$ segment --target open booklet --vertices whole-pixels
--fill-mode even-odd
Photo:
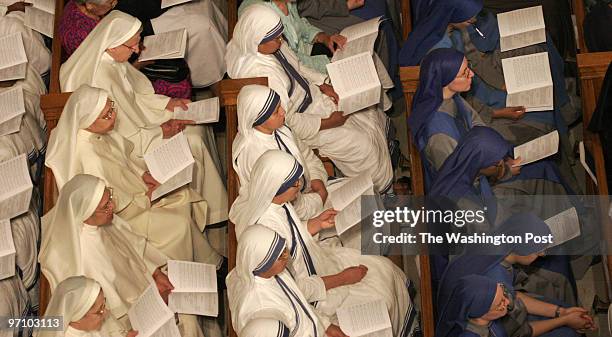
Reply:
[[[190,149],[186,136],[181,132],[166,141],[161,145],[144,155],[144,159],[151,174],[161,185],[154,190],[151,199],[152,201],[182,186],[191,182],[193,178],[193,168],[195,162]]]
[[[553,110],[554,104],[553,84],[548,55],[547,52],[532,54],[510,58],[502,59],[502,64],[507,92],[506,106],[510,107],[515,106],[524,106],[527,111],[542,111]]]
[[[32,194],[33,186],[28,169],[27,158],[25,154],[22,154],[0,163],[0,219],[9,219],[24,213],[28,211]]]
[[[502,52],[520,48],[544,42],[546,42],[545,24],[542,6],[537,6],[533,7],[497,14],[500,36],[500,47]]]
[[[12,235],[10,220],[6,219],[2,219],[0,222],[0,280],[6,279],[15,275],[15,258],[16,252]]]
[[[25,15],[24,24],[29,27],[53,39],[54,28],[55,8],[55,0],[28,0],[32,5],[25,8]]]
[[[379,103],[381,92],[381,84],[374,63],[371,53],[365,52],[326,65],[329,75],[335,91],[339,95],[338,110],[344,112],[344,115],[350,114]]]
[[[145,37],[143,41],[144,48],[140,54],[139,61],[145,61],[161,59],[173,59],[184,58],[187,44],[187,33],[185,29],[174,30]]]
[[[542,159],[552,155],[558,152],[559,144],[559,136],[558,131],[555,130],[545,135],[530,141],[514,148],[514,158],[521,157],[521,161],[518,165],[514,165],[515,167],[525,165]]]
[[[217,290],[216,267],[215,265],[184,261],[168,260],[168,276],[174,287],[174,289],[169,296],[168,306],[172,311],[180,313],[218,317],[218,295]]]
[[[545,221],[549,228],[553,237],[553,243],[550,244],[550,247],[556,246],[564,243],[579,236],[581,232],[579,218],[576,209],[573,207],[551,217]]]
[[[20,130],[22,118],[25,113],[25,109],[23,91],[21,87],[15,87],[0,93],[0,136],[2,136],[17,132]]]
[[[392,327],[388,312],[385,303],[382,299],[372,300],[368,301],[364,299],[364,302],[346,305],[344,305],[336,311],[341,330],[346,334],[352,337],[392,337]]]
[[[331,205],[338,213],[335,218],[335,228],[338,235],[343,233],[374,212],[377,208],[371,175],[367,172],[358,176],[333,184],[329,185],[329,197]],[[372,197],[362,198],[365,195]]]
[[[26,68],[28,60],[26,55],[22,37],[20,33],[12,34],[0,37],[0,81],[16,80],[25,78],[26,72]]]
[[[177,108],[174,113],[174,119],[193,120],[196,124],[211,123],[216,123],[219,119],[220,105],[218,97],[213,97],[208,99],[192,102],[187,105],[189,110],[184,110]]]
[[[377,38],[378,34],[381,17],[377,17],[345,28],[339,33],[347,39],[346,43],[343,48],[336,51],[330,61],[334,62],[365,52],[372,54],[375,42]]]
[[[598,184],[597,179],[595,173],[595,166],[594,159],[589,151],[587,151],[584,145],[584,143],[582,140],[579,144],[579,153],[580,161],[582,165],[593,181],[596,186]]]
[[[128,316],[133,329],[138,331],[138,337],[181,337],[180,333],[174,319],[174,314],[163,301],[155,285],[151,284],[140,296],[128,311]]]
[[[162,9],[173,6],[188,2],[193,1],[191,0],[162,0],[161,3],[161,7]]]

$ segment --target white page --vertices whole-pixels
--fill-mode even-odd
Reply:
[[[168,260],[168,276],[175,289],[172,292],[217,292],[216,266],[210,264],[173,260]]]
[[[156,331],[150,336],[153,337],[181,337],[180,332],[177,325],[176,324],[174,319],[171,319],[166,322]],[[140,336],[140,332],[139,335],[137,336]]]
[[[152,176],[160,183],[164,183],[175,175],[182,171],[194,161],[186,136],[181,132],[171,138],[166,140],[159,146],[144,155],[144,158]]]
[[[33,7],[43,10],[51,14],[55,14],[55,0],[27,0],[27,2],[33,3]]]
[[[2,81],[17,80],[25,78],[27,67],[27,62],[21,64],[1,69],[0,70],[0,81]]]
[[[176,109],[174,113],[174,119],[193,120],[198,124],[207,123],[213,123],[218,122],[219,118],[220,107],[219,98],[214,96],[213,98],[192,102],[187,104],[188,108],[186,111],[179,108]]]
[[[10,220],[6,219],[2,219],[0,222],[0,280],[5,279],[11,277],[15,275],[15,256],[16,252],[12,235]]]
[[[151,284],[139,297],[138,299],[131,307],[128,311],[128,316],[133,329],[138,331],[140,337],[147,337],[151,336],[169,320],[174,324],[174,315],[172,312],[163,301],[155,285]]]
[[[193,170],[194,164],[187,165],[188,166],[159,186],[153,191],[151,199],[154,201],[170,192],[191,182],[193,178]]]
[[[344,183],[343,185],[336,189],[329,195],[331,204],[336,211],[341,211],[356,199],[358,199],[365,192],[373,186],[370,173],[368,172],[364,172],[358,176],[350,178],[348,182]]]
[[[373,187],[371,187],[361,195],[370,197],[363,199],[359,197],[354,200],[343,209],[336,214],[335,221],[335,230],[338,235],[342,234],[355,225],[359,223],[366,217],[378,209],[375,198],[376,198]],[[329,191],[330,195],[334,193],[330,187]]]
[[[579,150],[580,162],[595,184],[596,186],[597,184],[597,179],[594,173],[591,169],[591,168],[587,162],[587,154],[585,150],[584,143],[582,140],[579,144]]]
[[[333,62],[340,60],[362,53],[367,52],[372,55],[374,45],[376,40],[377,36],[376,34],[370,34],[347,42],[342,49],[338,49],[334,54],[331,60]]]
[[[551,247],[559,245],[579,236],[581,232],[579,218],[576,209],[573,207],[555,215],[544,221],[549,226],[553,238],[553,242],[555,242],[549,246]]]
[[[53,39],[54,23],[54,14],[49,13],[43,10],[29,6],[25,8],[25,17],[24,24],[28,27],[41,33]]]
[[[362,53],[357,55],[326,65],[334,89],[339,96],[338,109],[346,115],[376,104],[380,103],[381,85],[374,64],[371,53]]]
[[[545,29],[545,25],[542,6],[537,6],[533,7],[497,14],[500,36],[500,47],[502,52],[544,42],[546,41]]]
[[[22,154],[1,163],[0,164],[0,218],[11,218],[28,211],[33,187],[28,169],[27,158],[25,154]]]
[[[10,120],[20,115],[25,113],[25,106],[24,102],[23,89],[20,87],[15,87],[5,91],[0,92],[0,124]]]
[[[378,33],[381,17],[377,17],[354,25],[352,25],[347,27],[343,29],[339,34],[346,37],[348,41],[354,40],[367,35],[374,34],[378,35]]]
[[[558,152],[559,142],[559,135],[556,130],[545,135],[532,140],[514,148],[514,158],[521,157],[522,161],[518,165],[514,165],[514,167],[528,164],[550,156]]]
[[[388,328],[386,329],[377,331],[359,336],[360,337],[393,337],[392,328]]]
[[[218,294],[215,292],[195,293],[179,292],[172,292],[169,296],[169,306],[171,310],[179,313],[217,317],[218,315]]]
[[[373,301],[341,307],[337,311],[337,315],[340,327],[344,333],[350,336],[361,336],[378,331],[391,328],[391,324],[388,312],[385,304],[381,299]]]
[[[187,34],[185,29],[179,29],[150,36],[146,36],[143,41],[144,48],[139,57],[139,61],[145,61],[159,59],[184,58],[185,54]]]
[[[549,111],[554,109],[554,94],[552,84],[547,86],[528,90],[522,91],[507,95],[506,106],[510,107],[513,106],[524,106],[526,112],[541,111]]]
[[[20,131],[20,129],[23,117],[23,114],[20,115],[15,117],[7,121],[1,123],[0,126],[0,136],[2,136],[18,132]]]
[[[543,107],[552,107],[554,102],[554,97],[552,88],[553,84],[549,61],[547,52],[533,54],[520,56],[506,59],[502,59],[502,64],[508,96],[507,106],[525,106],[526,108]],[[511,96],[519,92],[523,95],[524,103]],[[531,93],[523,94],[528,91],[534,91]]]
[[[9,35],[0,37],[0,69],[2,69],[28,62],[24,46],[22,37],[20,33],[16,33]]]
[[[161,3],[161,7],[162,9],[180,4],[192,1],[193,0],[162,0]]]

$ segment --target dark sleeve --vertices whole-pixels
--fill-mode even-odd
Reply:
[[[533,333],[532,329],[528,322],[527,317],[528,313],[526,308],[523,302],[515,297],[514,297],[510,307],[512,307],[508,312],[508,314],[500,319],[502,325],[504,329],[507,333],[509,337],[531,337]]]
[[[326,16],[344,17],[349,15],[349,11],[347,5],[346,0],[297,0],[297,6],[300,16],[310,18],[316,19],[320,19]]]

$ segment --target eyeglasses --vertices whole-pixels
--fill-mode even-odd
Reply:
[[[96,211],[96,212],[109,214],[112,212],[113,192],[113,188],[109,187],[107,189],[109,192],[109,199],[101,209],[97,210]]]
[[[285,248],[282,253],[277,260],[281,261],[285,261],[289,259],[289,251]]]
[[[93,312],[88,312],[87,315],[96,315],[101,316],[105,314],[106,312],[106,298],[104,298],[104,301],[100,310]]]
[[[102,116],[102,119],[106,120],[110,120],[112,117],[113,113],[116,113],[115,102],[111,100],[110,108],[108,112]]]
[[[138,52],[138,49],[139,43],[136,44],[132,46],[129,46],[125,44],[120,44],[125,47],[126,47],[132,51],[133,52]]]
[[[509,300],[511,297],[510,291],[507,288],[503,283],[498,283],[498,284],[502,289],[503,297],[499,304],[498,304],[494,310],[497,311],[503,311],[507,309]]]

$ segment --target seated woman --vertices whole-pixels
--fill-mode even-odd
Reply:
[[[59,194],[56,205],[42,218],[42,239],[39,260],[41,267],[53,293],[62,281],[72,276],[82,275],[96,280],[101,286],[107,300],[107,307],[111,315],[121,323],[124,329],[129,329],[127,311],[149,285],[154,282],[165,302],[173,287],[168,278],[160,269],[168,259],[148,244],[145,239],[129,232],[128,225],[118,217],[113,215],[114,205],[110,191],[101,179],[90,175],[79,174],[74,177],[64,185]],[[179,315],[183,336],[202,336],[202,332],[194,315]]]
[[[62,50],[66,58],[70,57],[83,41],[96,26],[105,15],[115,7],[117,0],[70,0],[65,6],[60,21],[59,32],[62,44]],[[163,80],[157,80],[151,81],[156,93],[172,97],[190,99],[192,87],[190,80],[187,78],[179,82],[175,83]],[[135,66],[141,66],[140,62],[136,62]]]
[[[125,331],[113,317],[107,314],[106,299],[100,284],[93,279],[83,276],[74,276],[66,279],[58,285],[47,307],[45,316],[52,317],[63,317],[61,329],[57,331],[43,330],[39,330],[33,335],[36,337],[100,337],[104,336],[113,337],[136,337],[137,331]]]
[[[133,153],[133,144],[113,130],[117,114],[112,102],[104,90],[84,85],[73,92],[66,104],[56,127],[52,131],[49,141],[46,165],[52,170],[59,190],[77,174],[90,174],[102,179],[113,191],[116,213],[129,223],[133,231],[146,238],[156,248],[173,259],[219,264],[220,256],[215,253],[201,233],[206,224],[206,202],[188,187],[173,192],[154,203],[151,200],[151,194],[159,185],[147,170],[144,161]]]
[[[255,318],[248,321],[239,337],[290,337],[290,331],[284,323],[276,319],[259,318]]]
[[[268,150],[281,150],[290,154],[302,165],[304,172],[301,190],[293,204],[299,218],[305,221],[318,215],[327,207],[331,207],[328,197],[328,184],[327,173],[320,160],[309,147],[295,137],[290,129],[284,125],[285,118],[285,111],[281,104],[280,97],[275,91],[264,86],[256,85],[250,85],[242,88],[237,98],[238,118],[238,132],[232,146],[232,162],[240,180],[241,188],[246,188],[250,181],[250,175],[257,160]],[[344,246],[357,249],[361,249],[361,236],[358,231],[360,226],[355,226],[354,230],[350,230],[341,234],[340,241]],[[323,231],[319,237],[320,242],[337,243],[336,240],[327,241],[338,236],[334,229]],[[333,181],[335,187],[342,185],[342,178]]]
[[[420,77],[420,84],[413,102],[413,109],[408,122],[416,145],[423,155],[426,174],[426,184],[435,178],[436,172],[448,157],[465,134],[473,127],[486,125],[479,114],[461,97],[459,93],[469,91],[472,81],[472,74],[464,55],[452,49],[438,49],[429,53],[423,62]],[[492,119],[498,111],[492,111],[486,118],[489,126],[499,132],[509,141],[514,144],[521,143],[544,134],[552,130],[536,123],[517,121],[507,121]],[[565,180],[574,192],[578,186],[570,169],[561,171]]]
[[[215,3],[210,0],[191,1],[163,9],[159,0],[118,0],[116,9],[136,17],[142,21],[145,35],[151,35],[181,29],[186,29],[188,36],[187,41],[186,60],[190,70],[191,81],[195,87],[204,87],[209,86],[223,79],[226,70],[224,59],[228,34],[227,30],[228,24],[226,19]]]
[[[150,81],[127,61],[132,53],[139,50],[139,46],[141,23],[135,18],[119,11],[113,11],[103,18],[98,26],[92,31],[75,52],[61,67],[60,80],[63,92],[74,91],[84,84],[104,89],[115,103],[118,112],[116,131],[134,144],[136,156],[141,156],[161,141],[174,135],[184,129],[189,141],[191,150],[195,160],[194,178],[190,186],[208,202],[208,223],[217,223],[227,219],[227,202],[225,186],[211,153],[216,153],[216,145],[209,141],[212,130],[209,126],[185,126],[193,122],[172,119],[172,111],[178,107],[184,107],[188,100],[170,98],[166,96],[154,94]]]
[[[286,240],[272,230],[261,225],[254,225],[245,230],[238,243],[236,267],[227,275],[228,297],[232,314],[232,325],[237,332],[239,336],[254,336],[246,330],[247,325],[254,319],[272,319],[282,322],[275,325],[276,330],[281,325],[286,326],[292,336],[332,336],[345,337],[339,327],[322,317],[315,308],[311,307],[309,299],[301,292],[298,285],[289,271],[285,270],[290,258]]]
[[[22,37],[27,58],[29,65],[33,67],[37,74],[42,77],[48,74],[51,64],[51,52],[46,46],[42,34],[25,25],[25,6],[31,5],[26,2],[15,2],[8,6],[0,5],[0,36],[5,36],[19,32]],[[8,3],[12,2],[9,0]]]
[[[395,336],[401,335],[411,302],[406,286],[406,278],[402,271],[386,258],[377,256],[363,256],[355,249],[339,247],[323,247],[314,239],[321,229],[333,227],[335,215],[326,212],[303,223],[297,215],[291,203],[296,197],[299,191],[303,168],[294,157],[281,150],[269,150],[257,160],[251,172],[249,184],[242,189],[230,211],[230,219],[235,224],[238,241],[244,240],[241,233],[257,223],[273,230],[286,240],[292,260],[290,268],[300,288],[310,302],[317,301],[317,309],[328,317],[333,317],[339,305],[351,294],[381,298],[386,303]]]
[[[443,276],[437,302],[438,310],[444,311],[454,300],[453,291],[461,278],[470,275],[479,275],[487,277],[498,283],[502,284],[508,291],[509,298],[511,303],[508,315],[499,319],[504,331],[509,336],[579,336],[578,330],[591,329],[595,327],[592,317],[588,315],[588,310],[577,307],[569,307],[561,301],[541,296],[542,292],[535,292],[535,296],[515,288],[524,288],[522,284],[518,284],[519,274],[513,265],[517,264],[525,266],[530,265],[543,254],[548,244],[529,243],[503,244],[497,247],[479,247],[481,253],[490,255],[477,255],[474,248],[469,252],[454,259],[450,262]],[[550,230],[546,224],[535,216],[528,214],[518,214],[509,219],[496,234],[521,235],[532,233],[536,236],[546,235],[550,234]],[[553,288],[562,284],[555,282]]]
[[[311,147],[319,149],[321,155],[329,157],[346,176],[351,177],[370,171],[376,191],[382,193],[388,190],[391,185],[393,175],[386,136],[389,120],[381,111],[371,108],[346,116],[336,109],[334,102],[338,97],[330,85],[324,83],[324,76],[300,65],[294,53],[281,42],[283,28],[281,19],[272,9],[260,4],[254,4],[245,9],[236,26],[233,37],[228,46],[227,62],[229,75],[233,78],[267,77],[269,87],[275,90],[287,106],[287,123],[297,137]]]
[[[256,0],[246,0],[241,3],[239,9],[239,16],[249,6],[257,3],[264,4],[275,11],[281,18],[283,25],[283,34],[290,47],[298,57],[300,63],[323,74],[327,74],[327,70],[326,65],[330,62],[329,58],[337,48],[342,48],[346,42],[346,38],[338,34],[328,34],[310,24],[306,19],[301,17],[298,11],[296,3],[285,0],[274,0],[270,1]],[[313,55],[313,46],[320,43],[324,48],[326,53]],[[335,48],[334,44],[338,45]]]
[[[468,275],[457,281],[451,293],[450,299],[441,310],[436,328],[435,337],[499,337],[508,336],[498,320],[507,314],[511,301],[503,284],[497,283],[489,278],[477,275]]]

